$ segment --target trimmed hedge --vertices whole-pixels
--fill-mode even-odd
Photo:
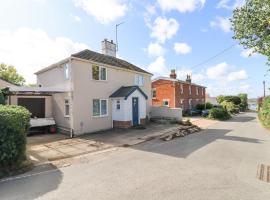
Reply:
[[[0,170],[9,171],[19,166],[26,158],[26,135],[30,126],[30,117],[31,115],[28,110],[20,106],[10,106],[0,105]]]
[[[258,114],[260,120],[263,125],[264,126],[268,128],[270,127],[270,97],[265,97],[267,98],[264,98]]]
[[[212,108],[209,112],[208,118],[213,119],[223,120],[227,120],[227,119],[231,118],[231,117],[227,110],[223,108]]]

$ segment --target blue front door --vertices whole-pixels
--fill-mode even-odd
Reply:
[[[133,122],[133,126],[135,126],[139,124],[139,110],[138,101],[138,97],[133,97],[132,100],[132,110]]]

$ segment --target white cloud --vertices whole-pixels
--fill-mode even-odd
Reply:
[[[152,63],[151,63],[147,69],[148,71],[152,73],[156,76],[163,76],[170,73],[169,72],[169,71],[166,66],[166,62],[164,57],[160,56]]]
[[[174,45],[174,49],[177,54],[186,54],[190,53],[192,49],[188,44],[184,43],[175,43]]]
[[[244,49],[243,51],[242,49],[241,56],[245,58],[257,55],[258,54],[254,53],[252,49]]]
[[[171,39],[177,32],[179,28],[179,24],[178,23],[175,19],[171,18],[170,19],[159,17],[157,17],[154,22],[153,26],[149,27],[152,29],[151,36],[151,37],[156,38],[158,42],[163,43],[168,39]]]
[[[82,21],[80,17],[76,15],[71,14],[70,16],[75,20],[75,21],[80,22]]]
[[[150,56],[160,56],[164,54],[165,52],[164,48],[158,43],[153,43],[151,42],[148,46],[147,51]]]
[[[220,0],[220,1],[217,6],[217,8],[223,8],[227,9],[232,10],[239,7],[243,6],[245,2],[245,0]]]
[[[163,11],[167,11],[176,10],[182,13],[189,12],[191,12],[197,9],[199,9],[203,7],[205,3],[205,0],[158,0],[158,2],[160,6]]]
[[[208,78],[214,80],[218,81],[224,84],[227,82],[239,80],[243,80],[248,78],[247,72],[245,70],[233,71],[233,66],[231,66],[225,62],[221,63],[216,65],[217,66],[210,67],[208,68],[206,73]]]
[[[244,70],[239,70],[241,71],[236,71],[229,73],[228,77],[228,81],[243,80],[248,78],[247,72]]]
[[[208,68],[206,73],[209,79],[218,80],[222,80],[226,79],[226,75],[228,74],[231,67],[225,62],[221,63],[216,65],[217,66],[210,67]]]
[[[210,22],[210,26],[213,27],[217,27],[224,31],[225,33],[226,31],[226,33],[231,31],[231,23],[229,19],[230,18],[225,18],[218,16],[217,15],[215,20]]]
[[[128,9],[128,7],[126,3],[125,5],[125,0],[75,0],[75,4],[76,6],[81,8],[85,11],[86,11],[88,15],[94,16],[99,22],[104,24],[109,23],[125,15]]]
[[[205,75],[198,73],[197,74],[193,74],[192,76],[192,80],[197,81],[201,81],[205,79]]]
[[[19,73],[23,75],[26,78],[27,82],[35,82],[35,76],[33,73],[42,68],[67,57],[72,53],[88,48],[87,44],[79,43],[75,42],[70,39],[66,37],[60,37],[52,38],[48,36],[46,32],[41,29],[20,28],[12,32],[10,31],[0,31],[0,61],[5,63],[14,65],[17,69]]]

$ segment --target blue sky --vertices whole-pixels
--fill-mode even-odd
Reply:
[[[179,78],[184,80],[187,73],[191,73],[193,82],[205,85],[211,96],[222,94],[236,94],[240,92],[247,92],[250,97],[262,96],[263,91],[262,80],[266,78],[266,85],[268,89],[268,76],[263,76],[267,73],[266,58],[259,55],[248,56],[248,51],[239,46],[233,39],[228,19],[232,13],[232,9],[243,4],[243,0],[136,0],[45,0],[10,0],[0,2],[0,61],[16,66],[19,72],[25,76],[28,82],[36,82],[33,73],[41,68],[60,60],[75,52],[87,48],[100,52],[101,42],[104,38],[115,40],[115,24],[125,21],[119,28],[119,49],[118,56],[151,72],[156,76],[168,76],[170,69],[176,69]],[[215,55],[233,44],[237,44],[223,54],[200,66],[192,68],[196,65]]]

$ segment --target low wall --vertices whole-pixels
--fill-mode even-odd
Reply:
[[[164,106],[160,107],[152,106],[151,109],[151,117],[155,118],[156,117],[160,117],[176,119],[177,120],[182,121],[182,109],[180,108],[171,108]]]

